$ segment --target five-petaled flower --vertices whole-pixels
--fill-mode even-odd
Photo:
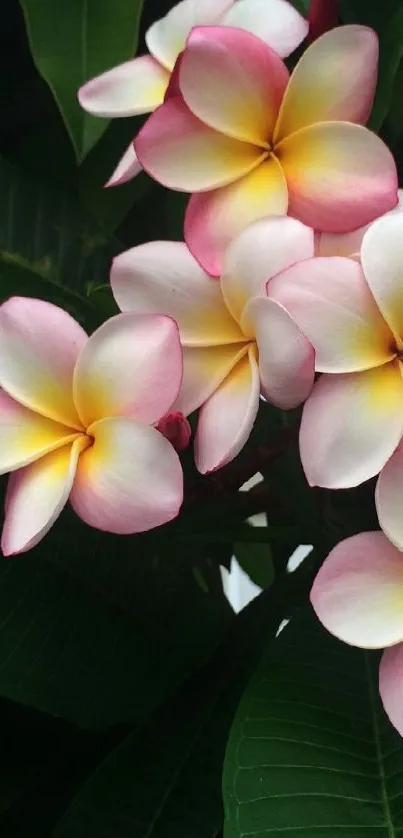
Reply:
[[[403,549],[403,214],[397,212],[379,219],[370,226],[363,238],[359,261],[344,257],[317,257],[293,267],[269,284],[269,293],[286,307],[314,346],[316,354],[316,371],[324,373],[315,384],[303,411],[300,432],[300,455],[309,483],[333,489],[353,487],[380,473],[376,490],[376,504],[381,527],[393,543]]]
[[[397,175],[393,157],[381,140],[364,126],[371,110],[377,77],[378,43],[375,31],[362,26],[352,25],[334,29],[321,37],[306,50],[290,77],[282,59],[255,35],[238,29],[220,26],[193,28],[178,63],[175,80],[164,103],[150,116],[135,140],[135,150],[143,167],[158,181],[170,188],[192,193],[185,217],[185,239],[191,252],[209,273],[219,276],[224,250],[236,234],[257,218],[271,214],[290,214],[319,231],[341,233],[368,223],[397,204]]]
[[[147,113],[162,104],[176,60],[185,46],[187,37],[194,26],[217,24],[241,28],[255,33],[282,57],[288,56],[304,39],[308,31],[308,23],[287,0],[182,0],[169,11],[165,17],[155,22],[146,32],[146,42],[150,54],[132,59],[92,79],[81,87],[78,94],[80,103],[85,110],[94,115],[108,117],[124,117]],[[108,186],[119,185],[133,178],[141,169],[131,143],[108,182]]]
[[[379,675],[379,688],[384,707],[393,725],[403,734],[403,553],[393,546],[381,532],[364,532],[344,540],[333,549],[318,572],[311,591],[311,602],[319,619],[330,632],[346,643],[365,649],[385,649],[381,659]]]
[[[189,252],[185,244],[177,242],[152,242],[138,246],[119,255],[114,261],[111,274],[111,287],[118,305],[124,311],[149,312],[165,311],[178,322],[183,350],[184,375],[181,388],[173,409],[187,415],[201,406],[195,443],[195,456],[198,469],[203,473],[218,469],[237,455],[249,437],[258,410],[260,393],[274,404],[284,408],[296,407],[305,399],[312,387],[314,375],[314,354],[311,346],[283,307],[266,297],[266,281],[297,260],[312,257],[314,250],[314,232],[293,218],[273,217],[255,222],[234,241],[225,256],[223,274],[219,283],[204,272]]]
[[[122,534],[140,532],[163,524],[176,516],[182,503],[183,481],[179,458],[170,443],[152,426],[168,412],[178,392],[182,374],[181,350],[177,326],[171,318],[162,315],[120,314],[110,319],[88,338],[81,326],[61,308],[40,300],[13,297],[0,307],[0,468],[2,473],[11,472],[6,497],[2,549],[5,555],[22,552],[36,545],[49,530],[69,498],[74,509],[85,522],[99,529]]]

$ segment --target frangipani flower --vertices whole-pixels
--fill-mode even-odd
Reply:
[[[179,242],[153,242],[134,247],[115,258],[111,274],[112,291],[120,308],[125,311],[148,312],[166,311],[178,322],[183,350],[184,373],[181,389],[173,409],[188,415],[201,405],[195,444],[196,465],[203,474],[225,465],[237,455],[249,437],[258,409],[260,392],[273,403],[284,408],[295,407],[305,399],[313,384],[314,360],[312,348],[282,306],[265,298],[265,288],[268,277],[273,276],[296,260],[310,257],[313,253],[313,232],[296,220],[282,217],[260,220],[243,232],[232,244],[225,256],[223,274],[219,283],[207,275],[196,262],[184,244]]]
[[[316,371],[324,373],[315,384],[303,411],[300,432],[300,450],[302,463],[309,483],[335,489],[355,486],[381,472],[377,483],[376,500],[380,525],[391,541],[403,549],[403,214],[399,212],[383,217],[372,224],[364,236],[360,253],[361,262],[345,257],[317,257],[294,266],[268,284],[268,294],[286,306],[316,351]]]
[[[381,532],[365,532],[344,540],[333,549],[317,574],[311,592],[311,602],[318,617],[328,631],[344,642],[365,649],[385,649],[381,659],[379,675],[379,688],[385,711],[398,731],[403,736],[403,554],[393,546]]]
[[[169,410],[178,392],[182,374],[181,351],[177,327],[170,317],[127,314],[111,318],[89,338],[79,324],[63,310],[49,303],[34,299],[13,298],[0,306],[0,473],[12,472],[7,489],[2,546],[5,555],[26,551],[41,540],[55,521],[69,498],[77,514],[88,524],[99,529],[124,534],[143,531],[167,522],[177,515],[182,501],[182,473],[178,456],[168,441],[152,426]]]
[[[110,118],[132,116],[150,112],[162,104],[176,60],[185,46],[187,37],[194,26],[215,25],[238,27],[255,33],[280,55],[284,57],[289,55],[307,35],[308,23],[287,0],[213,0],[182,0],[169,11],[165,17],[155,22],[146,32],[146,42],[150,54],[135,58],[116,67],[89,81],[80,88],[78,96],[81,106],[91,114]],[[121,184],[135,176],[141,169],[131,144],[108,182],[109,186]]]
[[[278,55],[253,34],[236,29],[221,27],[193,28],[177,69],[177,83],[165,101],[146,122],[135,141],[135,149],[142,165],[158,181],[170,188],[193,193],[185,215],[185,239],[193,255],[210,274],[219,276],[223,254],[234,236],[257,218],[271,214],[289,214],[320,231],[340,233],[359,227],[392,208],[397,202],[397,175],[393,157],[381,140],[363,126],[371,110],[377,75],[378,44],[376,34],[369,28],[353,25],[338,28],[326,33],[307,49],[289,79],[287,68]]]

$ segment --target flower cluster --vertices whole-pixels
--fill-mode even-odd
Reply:
[[[380,687],[386,710],[403,735],[403,519],[399,505],[403,496],[403,224],[394,159],[380,138],[365,127],[372,107],[377,79],[378,47],[376,34],[366,26],[352,25],[331,29],[306,48],[290,74],[284,61],[308,35],[308,24],[286,0],[183,0],[147,31],[149,54],[128,62],[86,83],[79,92],[80,104],[91,113],[112,118],[152,112],[109,180],[109,186],[125,182],[143,168],[165,187],[191,193],[184,221],[184,242],[150,241],[120,254],[111,265],[111,290],[122,313],[108,321],[89,338],[69,315],[46,302],[12,298],[0,308],[0,409],[2,471],[10,473],[2,546],[4,555],[29,549],[44,536],[68,499],[82,519],[92,526],[118,533],[132,533],[155,527],[176,517],[182,501],[182,470],[177,452],[189,443],[190,427],[185,418],[199,408],[194,460],[202,475],[224,466],[240,452],[251,432],[261,396],[284,411],[304,403],[299,438],[301,459],[309,484],[333,489],[353,487],[377,475],[376,504],[381,532],[362,533],[338,545],[323,564],[312,589],[312,603],[323,625],[344,641],[368,648],[388,647],[381,664]]]

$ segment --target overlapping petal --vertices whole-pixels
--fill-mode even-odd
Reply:
[[[283,215],[287,213],[288,199],[287,186],[280,166],[273,156],[262,163],[249,174],[222,189],[191,196],[185,216],[185,240],[191,252],[208,273],[214,276],[221,276],[224,255],[229,244],[247,225],[265,216],[272,215]]]
[[[0,386],[19,402],[46,417],[80,430],[82,426],[73,401],[72,390],[73,373],[78,355],[89,339],[83,329],[69,314],[53,304],[37,299],[14,297],[5,302],[0,308]]]
[[[361,260],[365,276],[380,309],[386,321],[399,341],[399,345],[403,347],[403,214],[398,212],[389,215],[374,222],[364,236],[361,249]]]
[[[94,444],[81,454],[70,499],[73,507],[79,516],[88,524],[101,530],[122,534],[142,532],[172,520],[178,513],[183,499],[183,477],[179,458],[171,444],[156,430],[128,417],[118,416],[97,421],[88,429],[94,440]]]
[[[344,233],[367,223],[397,205],[397,174],[393,156],[381,139],[364,127],[344,122],[327,122],[308,126],[289,136],[276,146],[276,152],[286,178],[289,196],[289,213],[308,225],[325,232]]]
[[[251,324],[257,344],[261,390],[264,396],[273,404],[283,409],[295,408],[308,397],[314,383],[315,367],[315,354],[313,348],[284,307],[274,300],[256,297],[249,302],[245,309],[243,317]]]
[[[403,547],[403,444],[400,444],[396,449],[380,473],[377,483],[375,497],[379,522],[381,527],[391,542],[402,551]]]
[[[239,322],[245,305],[253,296],[266,296],[266,284],[269,279],[295,262],[312,257],[314,252],[314,238],[312,230],[294,219],[280,216],[260,219],[245,229],[230,245],[225,254],[221,284],[225,301],[234,318]]]
[[[55,449],[72,442],[77,436],[77,431],[34,412],[18,403],[4,391],[0,389],[0,473],[3,474],[25,466]]]
[[[141,166],[135,153],[133,143],[131,143],[125,152],[111,176],[105,185],[106,187],[110,187],[124,184],[134,178],[141,170]]]
[[[272,135],[277,115],[288,80],[288,71],[280,57],[259,38],[243,30],[230,27],[210,27],[195,28],[189,36],[180,66],[179,83],[183,98],[194,115],[212,128],[230,137],[267,148]]]
[[[199,471],[205,474],[222,467],[233,459],[244,446],[250,434],[258,411],[260,387],[258,366],[256,360],[254,347],[250,347],[247,355],[239,361],[212,396],[203,404],[199,416],[195,445],[195,462]]]
[[[365,124],[371,111],[377,80],[378,52],[378,39],[375,31],[367,27],[358,25],[349,25],[334,29],[318,38],[304,53],[293,72],[282,104],[274,137],[276,143],[300,129],[318,122],[339,121]]]
[[[365,225],[350,232],[343,234],[322,233],[318,237],[316,248],[317,255],[322,256],[358,256],[364,236],[370,225]],[[386,215],[394,214],[403,210],[403,189],[398,189],[398,204],[391,210]]]
[[[332,550],[316,576],[311,592],[310,598],[317,615],[323,624],[330,632],[343,641],[364,648],[380,648],[393,645],[403,640],[403,555],[379,532],[364,532],[342,541]]]
[[[205,402],[215,391],[233,368],[248,352],[248,345],[239,343],[227,345],[208,347],[185,347],[183,354],[183,376],[180,390],[172,410],[182,412],[186,417]]]
[[[149,313],[164,312],[178,322],[182,344],[186,346],[211,346],[243,341],[244,337],[239,327],[228,311],[223,301],[220,284],[205,273],[182,242],[157,241],[140,245],[122,253],[113,262],[111,273],[111,286],[116,302],[121,310]]]
[[[381,659],[379,674],[379,689],[384,708],[390,720],[402,737],[403,735],[403,643],[385,649]]]
[[[135,139],[135,150],[142,167],[153,177],[165,186],[173,189],[191,192],[210,190],[231,183],[255,168],[264,157],[262,150],[253,145],[220,134],[204,124],[194,116],[179,97],[171,97],[151,115]]]
[[[312,392],[305,404],[300,427],[300,451],[301,459],[309,484],[333,489],[353,487],[376,475],[383,467],[399,443],[403,433],[403,383],[397,362],[392,362],[379,368],[358,373],[334,375],[323,375],[315,384]]]
[[[179,391],[182,374],[182,357],[178,329],[175,321],[164,315],[151,315],[132,313],[124,313],[109,319],[91,336],[77,362],[73,381],[75,403],[85,426],[105,417],[122,416],[131,416],[151,424],[157,422],[170,408]]]
[[[220,21],[220,25],[226,25],[243,29],[256,35],[282,57],[288,56],[304,39],[308,32],[308,23],[287,0],[236,0]]]
[[[323,372],[353,372],[381,365],[395,357],[392,334],[382,316],[368,287],[360,265],[351,258],[335,257],[319,257],[295,264],[269,282],[267,287],[268,295],[281,303],[292,315],[315,349],[317,370]]]
[[[10,475],[6,498],[5,519],[1,542],[2,554],[7,556],[25,551],[35,546],[47,533],[60,514],[68,499],[73,483],[80,454],[88,444],[88,439],[82,434],[72,443],[50,453],[33,463]]]
[[[80,88],[78,95],[81,106],[88,112],[95,115],[109,118],[118,117],[126,117],[146,113],[153,110],[163,102],[164,96],[169,80],[169,73],[151,56],[145,55],[125,62],[90,80]]]
[[[164,66],[169,70],[172,70],[178,55],[184,48],[188,36],[193,27],[211,25],[219,21],[221,17],[231,8],[234,0],[181,0],[162,18],[154,23],[148,30],[146,34],[146,43],[151,54]]]

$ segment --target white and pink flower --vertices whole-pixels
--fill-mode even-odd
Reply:
[[[166,312],[178,322],[183,350],[184,375],[181,388],[173,408],[187,415],[200,407],[195,446],[196,465],[203,474],[224,466],[239,453],[249,436],[258,410],[261,393],[274,404],[286,409],[299,405],[311,391],[314,375],[314,354],[311,346],[282,305],[266,298],[266,280],[285,269],[293,262],[310,257],[314,254],[314,232],[290,217],[273,217],[260,220],[241,233],[226,252],[220,281],[213,279],[201,268],[182,242],[152,242],[132,248],[115,258],[111,274],[111,286],[117,303],[123,311],[146,312]]]
[[[182,502],[183,480],[180,462],[174,448],[153,426],[168,412],[177,396],[182,376],[182,357],[177,326],[171,318],[162,315],[122,314],[111,318],[89,338],[80,325],[62,309],[41,300],[13,297],[0,307],[0,473],[11,472],[6,497],[4,525],[1,546],[4,555],[23,552],[37,544],[48,531],[69,499],[77,514],[88,524],[99,529],[122,534],[144,531],[168,522],[177,515]]]
[[[192,30],[177,68],[177,79],[165,101],[149,118],[135,140],[135,150],[142,165],[149,174],[166,187],[192,193],[185,217],[185,239],[193,255],[208,272],[216,276],[220,275],[225,250],[233,238],[250,223],[263,216],[289,214],[321,232],[344,233],[368,223],[397,204],[397,175],[393,157],[381,140],[364,126],[370,114],[377,80],[378,42],[375,32],[367,27],[352,25],[337,28],[323,35],[306,50],[290,77],[287,68],[279,56],[255,35],[235,28],[219,26],[197,27]]]
[[[131,116],[151,112],[162,103],[178,56],[185,47],[186,40],[193,27],[211,25],[239,27],[256,34],[281,56],[288,56],[308,34],[308,23],[287,0],[181,0],[161,19],[155,22],[146,33],[146,42],[150,54],[134,58],[90,80],[80,88],[78,95],[81,106],[88,112],[97,116],[112,118]],[[133,178],[141,169],[131,143],[108,182],[108,186],[119,185]]]

